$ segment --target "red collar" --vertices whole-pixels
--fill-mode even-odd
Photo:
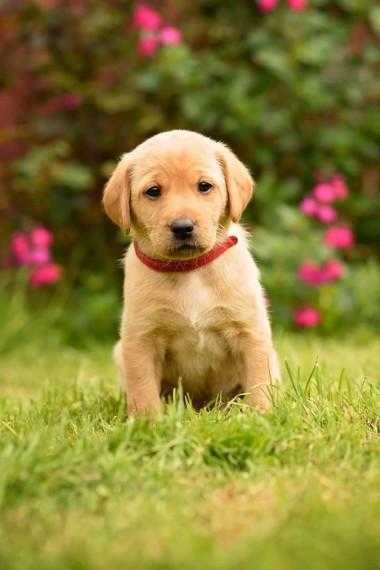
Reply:
[[[222,243],[218,244],[210,251],[192,259],[180,260],[162,260],[152,258],[143,253],[136,242],[134,242],[134,248],[137,256],[143,264],[152,269],[159,272],[186,272],[194,270],[206,265],[207,265],[220,256],[227,250],[233,246],[238,242],[238,238],[235,236],[228,236]]]

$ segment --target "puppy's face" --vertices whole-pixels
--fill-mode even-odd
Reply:
[[[106,187],[104,198],[105,209],[111,218],[122,227],[129,229],[143,250],[152,257],[169,258],[191,258],[209,250],[223,237],[225,228],[230,219],[237,220],[251,196],[253,183],[247,170],[226,147],[199,134],[186,131],[171,131],[151,138],[122,159]]]
[[[172,258],[192,257],[210,249],[215,245],[227,204],[227,191],[221,166],[206,144],[194,146],[180,142],[175,145],[171,144],[161,147],[143,150],[132,171],[131,180],[131,230],[143,248],[147,249],[156,256]]]

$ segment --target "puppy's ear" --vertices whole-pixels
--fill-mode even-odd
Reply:
[[[103,205],[106,213],[112,221],[126,231],[129,231],[130,227],[130,173],[131,163],[130,154],[124,154],[112,174],[105,187],[103,197]]]
[[[235,155],[229,148],[222,143],[217,143],[218,147],[218,157],[223,169],[228,194],[229,208],[229,215],[233,222],[239,221],[243,212],[248,204],[252,196],[255,184],[247,168]]]

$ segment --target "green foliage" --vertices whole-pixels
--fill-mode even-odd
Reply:
[[[380,327],[380,269],[378,263],[372,258],[360,264],[355,263],[355,254],[351,253],[345,256],[344,262],[345,274],[343,279],[337,282],[315,287],[304,285],[297,275],[298,269],[303,262],[313,260],[320,264],[331,258],[332,254],[330,249],[324,245],[320,233],[313,227],[313,223],[293,208],[279,203],[277,208],[274,204],[272,213],[276,221],[275,231],[264,225],[253,229],[251,242],[252,250],[261,269],[262,280],[269,297],[270,309],[275,326],[279,324],[287,326],[291,322],[294,309],[300,306],[309,305],[316,307],[322,315],[322,322],[318,330],[328,333],[335,333],[346,328],[367,325],[377,331]]]
[[[4,16],[13,31],[2,41],[10,62],[3,81],[3,94],[14,99],[15,129],[4,129],[2,144],[21,142],[23,154],[16,165],[11,164],[6,189],[17,227],[25,214],[39,222],[65,225],[65,236],[71,233],[75,242],[90,220],[98,227],[106,225],[99,203],[107,165],[121,154],[157,131],[180,127],[198,130],[229,143],[250,166],[259,181],[270,173],[279,190],[288,183],[295,184],[291,204],[309,187],[315,172],[339,171],[347,176],[354,193],[349,210],[356,222],[356,209],[360,203],[359,239],[374,244],[379,235],[375,228],[370,235],[364,228],[365,220],[374,220],[378,211],[376,162],[378,158],[379,116],[376,96],[379,86],[377,68],[380,56],[375,34],[378,27],[378,9],[372,2],[314,1],[307,10],[297,13],[283,5],[271,14],[262,14],[251,0],[232,3],[215,0],[156,4],[162,16],[179,27],[185,36],[182,45],[161,49],[151,58],[138,57],[136,50],[138,32],[132,25],[132,10],[138,3],[118,1],[111,3],[90,0],[80,3],[53,4],[49,10],[40,2],[24,2]],[[25,127],[24,108],[28,103],[28,119]],[[61,256],[68,255],[60,238]],[[91,254],[103,259],[104,249]],[[87,252],[92,246],[89,240],[83,244]]]
[[[357,311],[371,323],[378,325],[376,291],[377,270],[370,260],[378,254],[380,202],[379,198],[378,145],[380,131],[379,94],[379,8],[373,1],[313,0],[305,11],[295,12],[284,1],[271,13],[260,12],[254,0],[234,2],[206,0],[151,3],[165,21],[178,27],[184,35],[181,45],[161,47],[152,57],[143,57],[137,52],[141,32],[133,24],[133,11],[139,2],[85,0],[68,2],[32,0],[4,5],[0,27],[1,44],[8,64],[0,84],[0,157],[2,169],[0,180],[0,238],[7,239],[12,231],[42,224],[54,231],[56,259],[65,267],[64,280],[83,309],[95,310],[89,301],[95,276],[104,275],[97,291],[113,290],[119,275],[115,262],[122,255],[122,238],[106,219],[101,207],[102,186],[120,155],[156,132],[173,128],[193,129],[228,143],[251,168],[257,181],[257,197],[248,208],[245,219],[255,226],[255,248],[264,262],[263,273],[279,322],[288,323],[296,299],[311,298],[312,291],[302,291],[294,276],[298,265],[306,258],[326,258],[326,251],[318,246],[314,228],[294,212],[302,196],[309,192],[317,176],[338,173],[344,175],[352,192],[341,208],[341,219],[352,225],[359,245],[347,261],[354,262],[341,296],[325,287],[318,301],[320,308],[331,307],[324,327],[331,331],[340,321],[341,309],[351,323]],[[370,291],[366,299],[364,275],[369,267]],[[353,294],[356,287],[360,288],[356,301]],[[370,265],[355,266],[367,259]],[[99,316],[107,330],[106,319]]]
[[[15,284],[14,275],[9,275],[8,279],[4,279],[0,287],[0,327],[3,331],[0,341],[0,355],[13,347],[21,347],[30,343],[34,337],[41,340],[40,350],[44,351],[46,347],[67,345],[78,348],[85,347],[96,342],[110,342],[117,334],[121,309],[120,293],[113,282],[107,283],[91,274],[82,275],[81,283],[74,287],[68,287],[65,283],[51,291],[29,291],[25,272],[21,269],[17,274],[17,283]]]

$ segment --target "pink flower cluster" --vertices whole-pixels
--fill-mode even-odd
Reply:
[[[317,183],[310,194],[303,199],[300,205],[301,212],[310,217],[312,217],[321,222],[327,224],[335,222],[337,218],[337,211],[330,205],[337,201],[346,199],[348,195],[348,189],[344,179],[340,176],[334,176],[328,181]]]
[[[298,274],[299,279],[311,286],[318,286],[338,281],[340,279],[344,276],[344,266],[338,259],[334,259],[328,261],[323,264],[319,265],[313,262],[305,262],[299,267]]]
[[[311,193],[302,200],[300,207],[302,213],[319,221],[324,224],[330,224],[337,221],[338,217],[337,211],[331,205],[338,201],[345,200],[349,193],[348,188],[342,176],[337,175],[327,180],[316,184]],[[345,272],[344,265],[337,259],[331,259],[320,265],[312,261],[305,262],[298,268],[298,278],[306,284],[313,287],[335,282],[341,279]],[[339,250],[349,249],[353,247],[355,240],[354,235],[350,227],[344,224],[336,224],[329,227],[325,232],[323,240],[328,247]],[[321,322],[322,318],[318,310],[310,306],[306,306],[296,310],[294,314],[294,323],[300,327],[315,327]]]
[[[164,23],[160,14],[148,4],[142,3],[135,8],[133,19],[134,25],[140,32],[140,36],[138,44],[138,53],[143,57],[152,57],[161,45],[177,45],[181,43],[182,39],[182,33],[178,28]]]
[[[271,12],[275,10],[278,6],[279,0],[257,0],[257,4],[260,11],[265,12]],[[287,0],[287,4],[290,10],[297,12],[304,11],[308,6],[308,0]]]
[[[53,242],[53,236],[51,232],[40,225],[29,232],[17,232],[12,235],[10,243],[10,261],[12,265],[19,266],[26,266],[30,269],[29,282],[32,287],[38,287],[53,284],[61,278],[62,272],[62,268],[53,261],[50,248]]]
[[[330,224],[336,222],[338,218],[337,210],[330,205],[336,202],[345,200],[348,196],[349,192],[345,181],[342,176],[337,175],[326,181],[318,182],[313,188],[311,193],[302,200],[300,206],[300,211],[307,216],[315,219],[324,224]],[[352,230],[345,223],[330,227],[325,233],[324,241],[329,247],[337,249],[349,249],[353,247],[355,240]]]

